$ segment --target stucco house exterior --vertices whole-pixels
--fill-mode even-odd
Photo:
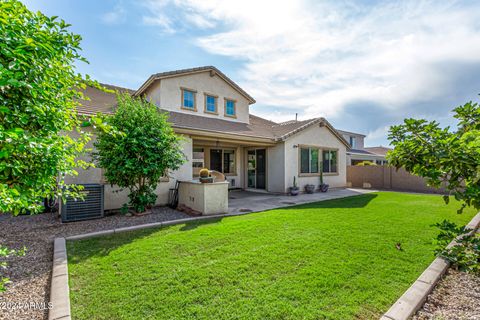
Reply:
[[[344,138],[349,144],[350,148],[351,149],[347,150],[346,159],[347,165],[355,165],[361,162],[365,161],[369,161],[374,163],[378,165],[387,165],[386,154],[391,149],[386,147],[381,146],[375,147],[365,147],[364,141],[366,136],[360,133],[348,132],[350,131],[337,130]]]
[[[256,102],[251,96],[218,69],[212,66],[203,67],[160,73],[150,76],[138,90],[132,90],[106,85],[111,89],[129,93],[137,97],[142,97],[157,105],[160,110],[168,113],[169,119],[176,133],[184,137],[182,147],[187,161],[179,170],[171,172],[159,183],[157,204],[163,204],[167,202],[169,188],[173,187],[176,181],[188,181],[197,178],[199,169],[204,167],[224,173],[229,183],[229,187],[261,192],[286,193],[293,184],[294,176],[301,191],[306,184],[319,185],[320,170],[323,168],[324,181],[332,187],[346,187],[346,153],[349,148],[348,142],[323,118],[278,123],[261,118],[250,113],[249,107]],[[101,167],[79,171],[79,176],[68,178],[71,183],[98,183],[105,184],[105,209],[117,209],[128,201],[127,191],[113,192],[118,188],[108,185],[104,180]],[[99,112],[110,114],[115,110],[116,99],[114,94],[103,92],[94,88],[87,88],[85,93],[91,100],[81,101],[82,105],[78,109],[79,114],[88,116]],[[88,127],[84,130],[93,130]]]

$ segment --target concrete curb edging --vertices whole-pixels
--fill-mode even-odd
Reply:
[[[412,285],[391,307],[379,320],[407,320],[417,312],[421,307],[438,282],[446,272],[449,266],[449,262],[438,256]],[[471,234],[479,228],[480,224],[480,211],[465,227],[472,230],[467,234]],[[457,243],[455,239],[446,247],[448,248],[453,246]]]
[[[66,248],[66,242],[65,238],[56,238],[54,241],[54,250],[52,274],[50,294],[50,300],[52,304],[52,307],[49,311],[48,316],[48,320],[55,320],[59,319],[66,320],[71,320],[68,277],[67,255]]]
[[[100,231],[65,237],[54,238],[54,250],[51,285],[50,292],[50,300],[52,307],[49,311],[48,316],[48,320],[71,320],[70,298],[69,294],[68,273],[66,240],[78,240],[107,235],[143,229],[176,225],[190,222],[220,218],[225,217],[242,215],[251,213],[253,212],[247,212],[243,213],[237,213],[213,215],[196,217],[144,224],[140,225],[119,228]]]

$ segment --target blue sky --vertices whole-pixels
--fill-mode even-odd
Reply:
[[[367,134],[367,145],[388,145],[386,137],[389,125],[400,123],[406,117],[420,117],[437,120],[446,125],[454,124],[449,110],[467,101],[477,99],[480,88],[480,6],[474,1],[327,1],[219,0],[145,0],[131,1],[123,0],[81,1],[59,0],[30,1],[24,1],[31,10],[39,10],[48,15],[58,15],[72,25],[72,30],[83,37],[82,47],[90,65],[78,64],[78,70],[102,82],[135,89],[153,73],[205,65],[215,65],[251,94],[258,102],[251,107],[251,112],[275,121],[292,120],[297,112],[300,119],[324,116],[337,128]]]

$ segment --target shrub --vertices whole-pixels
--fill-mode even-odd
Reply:
[[[376,166],[376,163],[375,163],[371,161],[363,161],[355,165],[358,166]]]
[[[180,137],[174,133],[165,113],[160,113],[156,106],[144,100],[134,98],[127,93],[117,96],[118,107],[114,115],[103,117],[104,126],[99,130],[97,140],[94,144],[97,150],[94,154],[94,158],[100,167],[104,168],[107,181],[113,185],[129,189],[129,204],[138,212],[144,212],[148,206],[154,205],[157,197],[155,191],[161,177],[167,175],[169,170],[176,170],[185,161],[185,157],[181,150]]]
[[[455,223],[445,220],[441,223],[434,224],[434,226],[439,228],[441,231],[437,237],[437,241],[438,247],[435,251],[436,255],[442,257],[451,263],[454,268],[464,271],[480,274],[480,238],[471,230],[464,227],[458,227]],[[448,248],[447,249],[448,244],[456,238],[456,244]]]

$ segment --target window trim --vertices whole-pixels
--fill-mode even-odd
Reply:
[[[337,148],[322,148],[322,152],[321,159],[322,163],[321,167],[323,172],[323,170],[323,151],[335,151],[337,154],[336,161],[336,165],[337,171],[335,172],[324,172],[323,173],[324,176],[334,176],[339,175],[339,149]]]
[[[180,97],[181,99],[181,109],[196,112],[197,110],[197,100],[196,98],[197,92],[196,90],[184,87],[180,87],[181,93]],[[185,107],[184,104],[184,92],[187,91],[194,93],[193,94],[193,108]]]
[[[237,102],[235,99],[227,98],[225,96],[224,101],[224,116],[227,117],[233,118],[237,118],[236,106]],[[227,101],[231,101],[233,102],[234,110],[234,114],[232,115],[227,114]]]
[[[320,171],[323,171],[323,151],[336,151],[337,153],[336,166],[337,164],[337,172],[323,172],[323,176],[334,176],[339,175],[339,149],[337,148],[325,147],[313,145],[300,145],[299,143],[298,148],[298,177],[320,177]],[[301,148],[307,148],[318,149],[319,151],[318,161],[319,171],[318,173],[301,173]],[[309,168],[311,163],[309,158]],[[310,159],[310,152],[309,157]]]
[[[305,177],[320,176],[321,160],[322,159],[321,154],[322,151],[321,147],[317,146],[309,145],[298,145],[298,173],[299,177]],[[308,159],[309,167],[309,171],[311,171],[311,149],[315,149],[319,151],[318,160],[318,166],[319,172],[317,173],[312,173],[310,172],[306,173],[302,173],[301,170],[301,149],[309,149],[309,161]]]
[[[357,144],[356,137],[357,136],[349,136],[349,143],[351,148],[355,149]]]
[[[218,96],[216,95],[204,92],[204,113],[218,115]],[[215,111],[212,112],[212,111],[207,110],[207,98],[208,96],[213,97],[215,100]]]

